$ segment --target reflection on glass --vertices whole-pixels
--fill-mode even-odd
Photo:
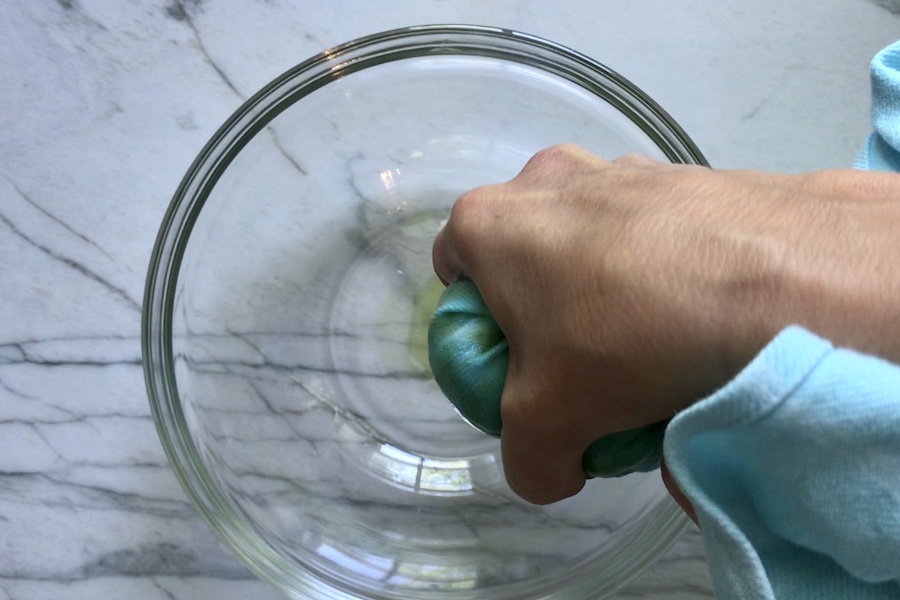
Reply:
[[[389,191],[397,187],[396,184],[394,174],[394,170],[382,170],[379,175],[384,188],[384,189]],[[399,176],[399,170],[396,170],[398,174]]]
[[[464,459],[450,460],[441,460],[423,457],[407,452],[384,442],[369,458],[369,465],[372,470],[391,482],[412,491],[435,495],[467,495],[473,492],[470,462]]]

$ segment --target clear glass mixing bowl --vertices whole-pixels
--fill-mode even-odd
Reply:
[[[298,598],[463,599],[600,598],[613,592],[647,567],[672,544],[686,523],[654,473],[590,482],[578,497],[539,508],[518,499],[504,483],[497,441],[473,429],[458,416],[430,377],[424,348],[425,326],[438,289],[430,268],[430,245],[455,198],[466,189],[512,178],[535,151],[560,142],[573,142],[607,158],[636,151],[664,161],[705,164],[699,150],[660,108],[626,80],[591,59],[553,43],[517,32],[476,26],[421,26],[377,34],[328,50],[284,74],[245,103],[212,138],[186,174],[163,221],[148,273],[143,322],[143,348],[147,387],[159,433],[175,471],[204,518],[227,545],[257,573]]]

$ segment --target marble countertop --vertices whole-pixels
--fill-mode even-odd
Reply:
[[[849,165],[868,130],[868,62],[873,54],[900,34],[897,3],[865,0],[736,1],[576,0],[551,3],[534,0],[255,1],[149,0],[125,3],[102,0],[46,0],[0,4],[0,259],[3,287],[0,313],[0,600],[128,598],[142,599],[279,598],[280,594],[256,578],[220,544],[192,507],[168,465],[151,417],[141,369],[140,316],[145,273],[158,226],[178,182],[205,141],[250,94],[294,64],[335,44],[380,30],[421,23],[460,22],[509,27],[553,39],[600,60],[641,86],[676,118],[715,166],[795,171]],[[700,536],[692,529],[659,562],[616,596],[620,598],[706,599],[713,596]]]

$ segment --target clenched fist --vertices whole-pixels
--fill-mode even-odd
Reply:
[[[716,171],[701,167],[663,164],[633,155],[609,162],[573,146],[557,146],[538,152],[512,181],[468,191],[454,205],[449,221],[434,242],[433,259],[436,272],[446,284],[463,274],[472,279],[509,342],[509,367],[501,401],[503,462],[509,485],[527,500],[545,504],[577,493],[586,481],[580,460],[589,443],[603,435],[664,420],[728,382],[785,324],[798,323],[834,341],[892,359],[900,358],[900,225],[900,187],[897,176],[848,171],[830,171],[801,175],[779,175],[748,171]]]

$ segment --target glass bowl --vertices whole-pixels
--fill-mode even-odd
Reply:
[[[212,138],[187,172],[163,220],[147,278],[142,337],[146,381],[154,416],[166,452],[187,493],[213,530],[253,571],[298,598],[461,599],[602,598],[628,582],[670,546],[687,523],[654,473],[591,481],[577,497],[542,508],[520,500],[505,486],[498,441],[465,424],[434,384],[427,366],[425,330],[440,287],[431,272],[430,247],[455,198],[467,189],[512,178],[536,150],[569,141],[607,158],[636,151],[664,161],[706,164],[698,149],[660,108],[625,79],[581,54],[526,34],[479,26],[420,26],[373,35],[325,51],[284,74],[247,101]]]

